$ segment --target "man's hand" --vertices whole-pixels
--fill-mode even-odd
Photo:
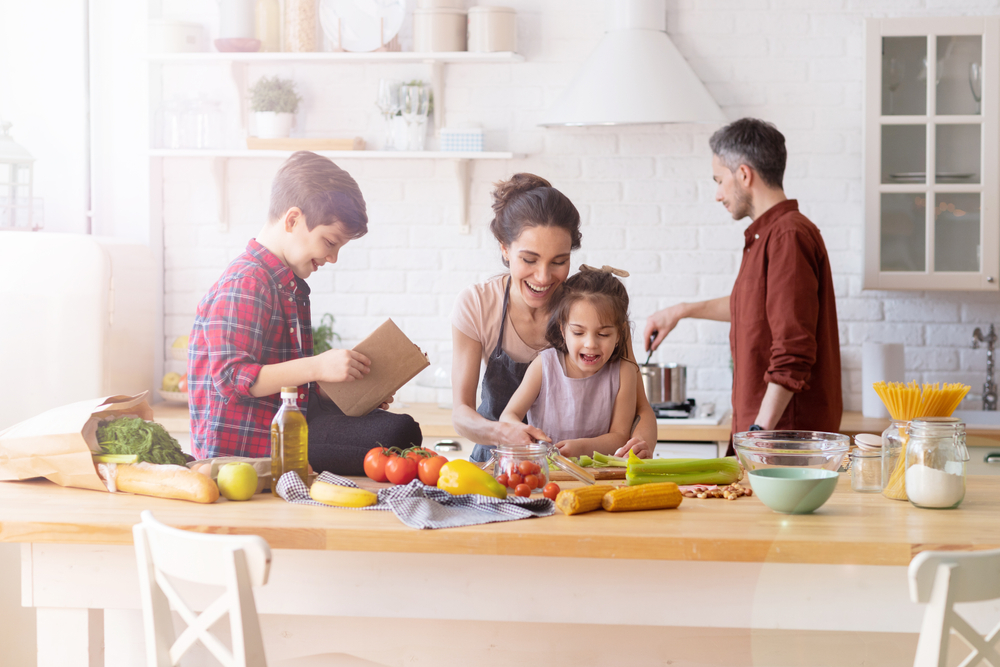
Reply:
[[[615,457],[628,457],[629,452],[632,451],[640,458],[649,459],[653,457],[652,449],[643,439],[635,437],[631,439],[621,448],[615,452]]]
[[[684,316],[683,304],[677,304],[652,314],[647,320],[643,336],[644,348],[647,352],[656,350],[665,338],[677,325]]]
[[[317,380],[328,382],[342,382],[360,379],[370,372],[370,359],[364,355],[353,350],[339,349],[332,349],[314,357],[317,367]]]

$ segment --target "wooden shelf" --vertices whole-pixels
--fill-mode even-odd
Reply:
[[[466,63],[514,63],[523,61],[525,57],[513,52],[492,52],[488,53],[466,52],[375,52],[363,53],[341,52],[282,53],[258,52],[193,52],[182,53],[148,54],[147,59],[154,62],[174,63],[235,62],[262,63],[276,62],[283,63],[305,63],[309,62],[330,64],[343,63],[420,63],[436,62],[461,64]]]
[[[392,151],[360,150],[358,151],[315,151],[316,153],[330,158],[351,159],[448,159],[465,160],[488,159],[512,159],[520,156],[511,152],[482,151],[474,152],[444,151]],[[291,155],[293,151],[275,150],[225,149],[218,150],[198,149],[151,149],[149,153],[150,157],[171,157],[184,158],[197,157],[220,158],[285,158]]]

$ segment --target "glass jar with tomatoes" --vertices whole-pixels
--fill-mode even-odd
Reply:
[[[493,475],[501,484],[516,492],[518,487],[524,483],[530,492],[542,490],[549,481],[548,455],[550,447],[549,443],[535,443],[527,445],[500,444],[493,453]]]

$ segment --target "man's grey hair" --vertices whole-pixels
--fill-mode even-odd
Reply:
[[[754,118],[742,118],[716,131],[711,137],[709,142],[712,151],[730,171],[734,172],[744,163],[756,172],[763,182],[773,188],[781,189],[787,157],[784,137],[773,124]]]

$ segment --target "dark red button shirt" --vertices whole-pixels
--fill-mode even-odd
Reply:
[[[774,382],[795,393],[774,429],[781,430],[839,431],[842,414],[841,371],[837,313],[829,259],[819,229],[798,211],[797,200],[787,200],[772,207],[754,221],[745,232],[745,247],[741,265],[730,299],[731,322],[730,341],[734,363],[732,428],[734,433],[745,431],[752,425],[757,415],[768,384]]]
[[[261,367],[312,355],[313,347],[308,284],[298,277],[271,252],[252,239],[245,252],[233,261],[199,304],[189,344],[188,380],[192,433],[192,454],[198,459],[221,456],[270,457],[270,424],[281,403],[279,394],[257,398],[250,395],[250,389],[256,381]],[[309,385],[299,386],[299,407],[305,414],[309,397]]]

